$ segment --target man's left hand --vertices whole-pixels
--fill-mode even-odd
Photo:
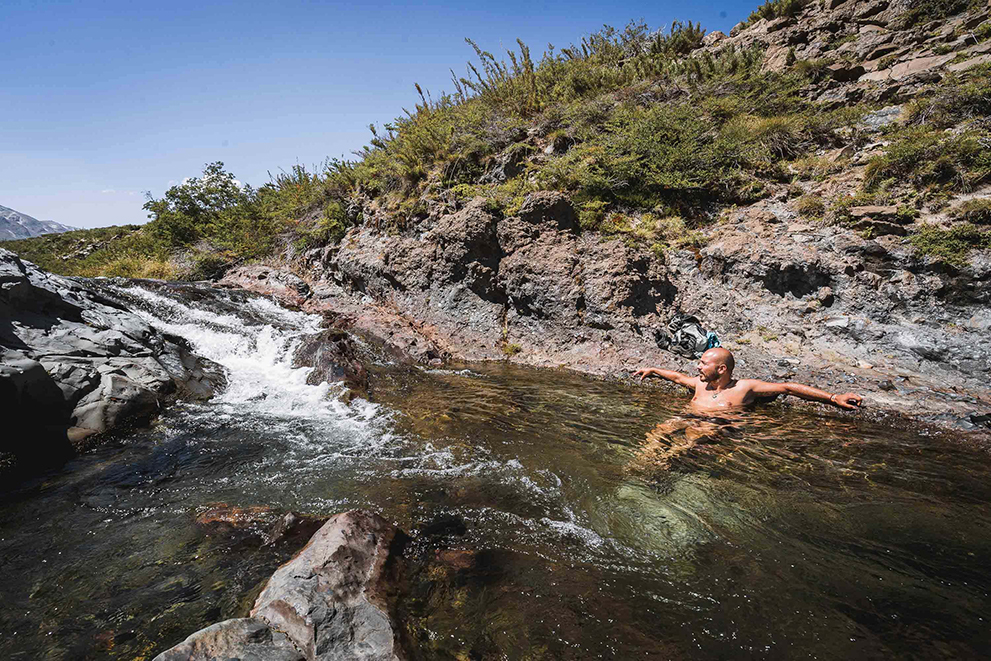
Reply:
[[[840,408],[848,410],[857,410],[860,406],[862,402],[862,398],[856,394],[847,392],[849,393],[837,394],[832,399],[833,403]]]

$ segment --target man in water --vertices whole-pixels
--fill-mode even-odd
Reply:
[[[806,400],[832,404],[838,408],[857,411],[863,399],[854,393],[834,394],[805,385],[793,383],[770,383],[753,379],[734,380],[733,373],[735,363],[732,353],[724,348],[712,348],[703,353],[697,366],[697,376],[689,376],[678,372],[656,368],[646,368],[638,370],[633,374],[642,380],[649,376],[657,376],[694,390],[692,406],[697,409],[708,411],[742,408],[759,402],[770,401],[781,395],[793,395]]]

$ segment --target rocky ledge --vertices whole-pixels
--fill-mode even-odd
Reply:
[[[572,204],[559,192],[532,193],[515,217],[501,218],[488,211],[481,199],[397,235],[367,226],[352,229],[340,245],[307,253],[293,269],[249,265],[230,271],[219,284],[263,292],[305,310],[327,314],[335,326],[348,328],[413,361],[436,363],[451,360],[506,360],[541,367],[563,367],[600,375],[622,376],[645,364],[691,371],[694,363],[657,348],[653,334],[677,309],[695,313],[736,353],[741,376],[807,382],[830,390],[863,392],[870,411],[905,415],[967,430],[982,430],[982,416],[991,410],[991,345],[986,341],[991,327],[991,257],[974,253],[969,266],[957,269],[918,258],[900,237],[885,235],[871,240],[842,227],[813,226],[799,218],[786,194],[734,212],[714,228],[702,250],[669,250],[663,260],[618,238],[580,232]]]
[[[181,643],[157,656],[154,661],[211,661],[215,659],[240,659],[244,661],[316,661],[331,660],[396,661],[402,657],[395,624],[396,587],[401,583],[401,551],[407,537],[378,515],[364,511],[351,511],[334,516],[316,532],[304,548],[270,577],[254,604],[249,617],[226,620],[196,632]]]
[[[50,274],[0,248],[0,406],[6,430],[0,442],[0,473],[16,475],[42,465],[51,465],[92,444],[102,433],[148,419],[173,398],[208,398],[226,383],[222,367],[194,354],[183,339],[164,335],[151,327],[143,319],[104,295],[91,283]]]

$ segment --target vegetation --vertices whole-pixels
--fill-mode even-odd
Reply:
[[[981,3],[987,0],[916,0],[908,11],[900,17],[900,27],[907,28],[946,18],[967,10],[981,8]]]
[[[913,126],[928,126],[933,128],[944,129],[965,121],[980,117],[991,115],[991,66],[986,64],[975,69],[972,76],[965,80],[951,79],[929,89],[928,93],[912,101],[906,108],[906,123]]]
[[[128,228],[110,242],[91,235],[92,250],[37,240],[16,243],[47,269],[81,275],[111,274],[195,278],[209,277],[238,262],[337,244],[352,226],[369,223],[384,231],[401,232],[482,196],[490,212],[512,216],[534,190],[555,190],[567,193],[577,209],[582,230],[620,237],[662,255],[668,247],[698,247],[704,243],[703,230],[725,206],[749,204],[800,179],[825,180],[844,166],[817,154],[861,140],[855,127],[868,105],[829,110],[809,99],[808,86],[824,79],[830,60],[798,61],[782,72],[763,72],[763,51],[725,48],[713,55],[699,51],[705,32],[698,24],[675,22],[667,30],[653,31],[640,22],[619,30],[607,27],[572,46],[535,56],[522,41],[501,60],[468,41],[476,56],[463,76],[453,75],[453,91],[435,98],[417,85],[418,102],[394,121],[371,129],[371,141],[350,161],[329,161],[315,168],[296,166],[256,189],[241,184],[219,163],[208,164],[200,177],[189,179],[144,205],[152,221],[140,229]],[[855,197],[846,196],[834,206],[839,218],[850,205],[904,203],[906,184],[921,191],[913,203],[971,189],[991,179],[991,130],[986,122],[991,96],[991,67],[983,66],[935,87],[908,108],[907,120],[888,133],[889,147],[868,164],[863,190]],[[802,0],[770,0],[753,14],[759,18],[793,15],[804,8]],[[824,216],[827,207],[822,198],[798,199],[799,212],[810,219]],[[65,259],[44,258],[45,253],[72,254]]]
[[[826,208],[825,201],[818,195],[805,195],[798,199],[796,203],[796,210],[802,217],[815,220],[823,218]]]
[[[131,272],[121,273],[127,260],[137,255],[150,257],[158,253],[151,248],[152,241],[136,224],[45,235],[24,240],[6,241],[2,245],[18,254],[21,258],[32,262],[46,270],[67,275],[85,276],[106,275],[123,275],[137,277],[154,277],[151,271],[162,270],[164,278],[172,275],[168,269],[162,269],[161,261],[149,259],[149,268],[140,274]],[[153,260],[156,266],[150,266]]]
[[[750,14],[746,22],[749,25],[761,19],[765,19],[769,20],[780,17],[787,16],[794,16],[801,12],[807,3],[808,4],[807,0],[767,0],[764,4],[760,6]]]
[[[957,207],[950,212],[951,217],[967,221],[974,224],[983,225],[991,225],[991,199],[986,198],[968,200]]]
[[[899,216],[907,223],[919,215],[918,209],[925,205],[935,210],[944,207],[953,195],[968,192],[991,181],[991,125],[987,121],[991,108],[991,65],[974,67],[966,77],[951,76],[925,90],[906,106],[903,122],[885,129],[890,143],[884,152],[872,158],[866,168],[862,189],[855,197],[841,200],[836,207],[837,217],[843,219],[845,208],[866,204],[899,204]]]
[[[952,135],[931,127],[909,127],[899,132],[885,153],[872,159],[866,167],[864,185],[866,191],[876,190],[883,181],[894,178],[909,182],[930,196],[951,191],[956,192],[966,192],[991,178],[991,152],[988,148],[991,133],[985,129],[973,128]]]
[[[982,231],[972,224],[968,223],[955,224],[951,229],[944,229],[934,224],[927,224],[917,233],[910,237],[910,241],[917,253],[951,265],[957,267],[965,266],[968,261],[968,256],[971,250],[991,248],[991,231]]]

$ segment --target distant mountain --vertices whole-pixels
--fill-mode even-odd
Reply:
[[[63,225],[53,221],[40,221],[32,217],[9,208],[0,205],[0,241],[29,238],[45,234],[66,232],[78,229],[73,227]]]

